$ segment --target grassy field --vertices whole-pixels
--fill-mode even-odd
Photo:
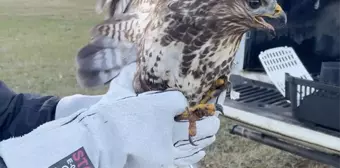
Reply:
[[[77,93],[88,94],[93,94],[104,93],[106,90],[88,90],[82,89],[76,84],[75,73],[74,58],[79,48],[88,42],[89,29],[103,17],[95,14],[94,9],[95,0],[4,0],[0,0],[0,80],[2,80],[17,92],[30,92],[39,93],[45,95],[55,95],[64,96]],[[222,124],[219,133],[217,141],[209,150],[208,155],[201,163],[201,167],[214,168],[322,168],[327,166],[308,160],[303,159],[281,151],[261,145],[245,139],[228,134],[227,127],[231,122],[221,118]]]

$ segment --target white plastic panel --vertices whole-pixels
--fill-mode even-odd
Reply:
[[[281,94],[285,96],[285,73],[289,73],[292,76],[301,78],[309,80],[313,80],[313,79],[304,66],[297,55],[293,48],[285,46],[286,47],[278,47],[270,49],[267,50],[260,53],[259,58],[267,74],[277,88],[281,93]],[[298,92],[304,92],[304,87],[301,88],[301,91],[298,86]],[[308,95],[311,93],[304,93],[301,95]]]

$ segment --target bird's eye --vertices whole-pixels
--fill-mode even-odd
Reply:
[[[256,9],[260,7],[262,4],[260,0],[248,0],[249,5],[252,9]]]

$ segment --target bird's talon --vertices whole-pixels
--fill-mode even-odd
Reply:
[[[189,134],[189,138],[188,138],[191,145],[195,146],[199,146],[193,142],[195,141],[193,141],[191,136]]]
[[[224,113],[223,106],[219,104],[215,104],[216,111],[218,111],[222,113],[223,114]]]
[[[221,105],[217,104],[198,104],[198,105],[188,108],[185,109],[187,110],[180,115],[175,117],[175,119],[176,121],[187,120],[189,121],[189,141],[191,145],[196,146],[198,146],[193,142],[192,137],[196,135],[197,128],[196,125],[196,121],[197,121],[206,116],[214,116],[216,112],[216,110],[223,110],[223,108]]]

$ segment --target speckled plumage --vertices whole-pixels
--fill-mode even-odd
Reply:
[[[151,8],[155,7],[156,0],[97,0],[96,7],[97,14],[98,13],[102,13],[107,6],[108,10],[108,11],[106,17],[107,18],[111,18],[118,14],[128,13],[132,13],[137,12],[147,13],[151,11]]]
[[[154,0],[98,0],[97,3],[96,9],[98,13],[102,13],[106,6],[109,6],[109,10],[106,19],[92,28],[91,33],[91,38],[90,43],[81,48],[76,57],[77,73],[77,81],[80,86],[87,88],[96,88],[105,85],[117,75],[122,67],[123,66],[130,63],[136,59],[137,40],[140,40],[144,30],[148,22],[150,12],[154,6]]]
[[[142,92],[150,90],[163,90],[169,88],[175,88],[183,92],[188,99],[191,106],[198,104],[203,97],[211,87],[213,82],[222,77],[228,79],[235,54],[239,46],[243,34],[252,28],[262,28],[254,20],[254,14],[262,9],[262,13],[270,11],[274,12],[276,1],[272,0],[267,0],[267,5],[258,7],[258,11],[250,10],[248,4],[248,0],[159,0],[152,14],[142,40],[139,44],[138,65],[138,69],[135,80],[135,88],[137,92]]]
[[[144,31],[150,17],[150,13],[155,7],[156,0],[97,0],[97,6],[96,8],[99,13],[102,12],[106,5],[108,4],[109,6],[107,17],[105,21],[95,26],[92,31],[91,35],[94,39],[99,36],[107,36],[112,38],[116,42],[122,42],[126,41],[134,43],[137,43],[137,40],[140,39],[141,35]]]
[[[274,18],[283,17],[286,23],[286,16],[281,7],[277,4],[276,0],[158,0],[154,9],[150,12],[147,24],[141,38],[137,43],[138,56],[137,71],[134,78],[134,88],[137,93],[154,90],[158,90],[175,89],[181,91],[187,99],[190,107],[182,114],[176,117],[176,120],[189,120],[189,140],[192,145],[195,145],[191,138],[197,134],[196,125],[196,121],[205,116],[210,116],[215,114],[215,110],[224,110],[221,106],[217,104],[212,106],[206,103],[216,96],[219,90],[228,88],[230,72],[235,55],[241,41],[243,34],[252,28],[263,29],[274,31],[273,26],[267,23],[261,16],[268,16]],[[222,79],[225,82],[218,82]]]
[[[216,83],[224,84],[223,89],[227,88],[228,81],[235,55],[241,41],[243,34],[253,28],[267,30],[274,32],[273,26],[264,21],[262,17],[265,16],[273,18],[283,18],[286,22],[286,15],[275,0],[133,0],[129,1],[129,5],[117,8],[117,3],[126,4],[127,0],[112,1],[114,3],[111,7],[110,19],[96,26],[92,32],[93,40],[102,37],[110,37],[115,45],[115,50],[121,50],[125,47],[116,47],[123,44],[130,44],[136,47],[137,51],[137,69],[133,83],[135,91],[138,93],[155,90],[175,89],[181,91],[188,100],[190,108],[176,119],[185,119],[189,120],[189,140],[193,144],[190,137],[196,135],[196,127],[195,122],[200,118],[204,116],[214,115],[217,105],[212,105],[205,104],[210,100],[206,100],[214,97],[213,91],[219,89]],[[223,79],[223,82],[215,82],[219,79]]]

